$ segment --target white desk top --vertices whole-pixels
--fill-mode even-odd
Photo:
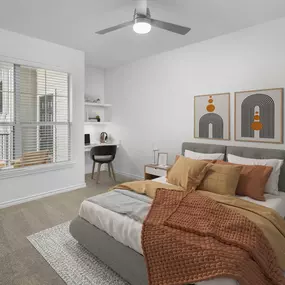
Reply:
[[[107,145],[105,146],[110,145],[117,145],[115,146],[119,147],[119,145],[115,143],[101,143],[97,142],[99,143],[92,143],[89,145],[85,145],[85,152],[89,152],[93,147],[98,146],[100,146]]]

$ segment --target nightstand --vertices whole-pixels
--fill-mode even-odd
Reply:
[[[144,176],[145,180],[149,180],[164,176],[166,176],[167,172],[167,170],[172,166],[167,166],[165,167],[157,165],[151,164],[147,165],[145,165],[144,170]]]

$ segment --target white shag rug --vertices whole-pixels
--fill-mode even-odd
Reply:
[[[27,237],[30,242],[65,282],[68,285],[127,285],[129,284],[107,266],[81,246],[77,242],[71,235],[69,232],[69,227],[70,221],[42,231]]]

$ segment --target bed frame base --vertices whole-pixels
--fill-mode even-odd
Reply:
[[[147,285],[148,283],[147,272],[144,257],[132,249],[122,244],[107,234],[85,220],[78,216],[70,223],[70,232],[73,237],[90,252],[93,254],[117,273],[130,284],[135,285]]]

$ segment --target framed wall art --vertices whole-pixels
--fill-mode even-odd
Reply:
[[[164,153],[160,152],[158,154],[158,165],[161,166],[167,166],[168,164],[168,153]]]
[[[270,143],[283,143],[283,88],[278,88],[274,89],[256,90],[237,92],[235,94],[235,140],[238,141],[263,142]]]
[[[230,138],[230,93],[224,93],[220,94],[200,95],[194,97],[194,138],[229,140]]]

